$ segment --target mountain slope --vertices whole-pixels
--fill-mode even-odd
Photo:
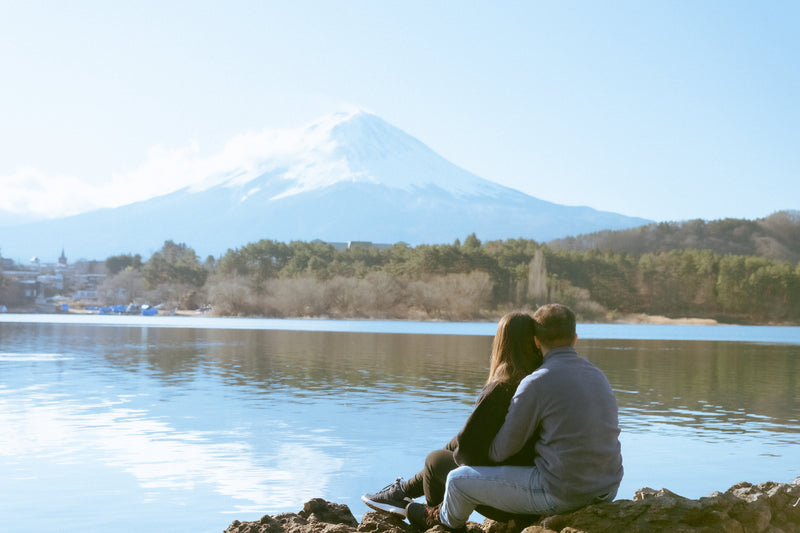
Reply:
[[[225,173],[197,177],[196,184],[176,192],[118,208],[100,210],[66,218],[0,229],[0,252],[15,259],[37,255],[47,259],[65,249],[71,258],[103,259],[118,253],[139,253],[147,257],[168,239],[188,244],[201,255],[220,255],[230,248],[266,238],[282,241],[322,239],[328,241],[362,240],[386,243],[402,241],[410,244],[451,242],[474,232],[483,240],[523,237],[542,241],[601,230],[636,227],[650,221],[582,207],[572,207],[546,202],[476,176],[445,160],[419,141],[368,112],[329,116],[302,130],[295,131],[290,140],[268,136],[258,140],[256,153]]]
[[[606,230],[585,235],[580,235],[557,239],[547,243],[551,248],[580,251],[591,249],[636,254],[667,252],[686,249],[709,250],[719,254],[761,256],[776,261],[783,261],[795,264],[800,261],[800,211],[779,211],[767,217],[754,220],[730,219],[708,221],[694,220],[644,225],[638,228],[612,231]]]

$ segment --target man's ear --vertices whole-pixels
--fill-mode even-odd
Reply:
[[[534,336],[534,341],[537,348],[541,351],[543,351],[541,342],[539,341],[538,337]]]
[[[576,345],[578,338],[577,332],[574,337],[571,345],[574,346]]]

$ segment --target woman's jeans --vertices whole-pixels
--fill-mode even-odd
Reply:
[[[455,529],[462,528],[477,505],[485,505],[511,513],[533,515],[549,515],[556,514],[568,506],[554,498],[543,489],[539,470],[535,467],[506,466],[490,467],[479,467],[461,466],[450,472],[447,479],[444,501],[440,510],[440,518],[445,525]]]

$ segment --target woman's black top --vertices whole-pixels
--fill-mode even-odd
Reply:
[[[484,386],[477,400],[476,405],[463,427],[456,437],[457,446],[454,451],[455,461],[460,465],[480,466],[495,465],[499,464],[489,460],[488,454],[492,441],[503,423],[509,406],[518,384],[501,381],[495,381]],[[531,439],[521,451],[504,461],[503,465],[533,466],[535,453],[533,446],[535,439]]]

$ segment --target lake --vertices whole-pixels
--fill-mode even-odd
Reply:
[[[223,319],[203,317],[135,317],[56,315],[0,315],[0,530],[220,532],[234,520],[254,520],[267,513],[297,512],[308,499],[320,497],[348,505],[358,518],[367,510],[358,497],[418,471],[428,451],[442,446],[460,429],[486,376],[494,323]],[[741,481],[793,481],[800,469],[800,327],[595,325],[580,323],[578,350],[607,373],[619,402],[625,477],[617,497],[628,498],[640,487],[663,488],[694,499]]]

